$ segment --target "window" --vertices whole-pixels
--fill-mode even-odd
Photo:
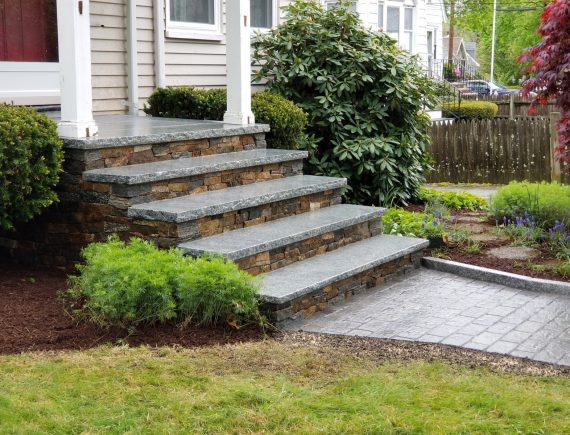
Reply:
[[[400,8],[398,7],[388,6],[387,8],[386,25],[385,30],[386,28],[386,33],[397,41],[400,41]]]
[[[330,10],[336,7],[337,7],[338,1],[334,0],[328,0],[325,2],[326,10]],[[352,1],[354,2],[351,2],[348,8],[349,11],[356,12],[356,1]]]
[[[413,50],[413,16],[414,10],[410,7],[406,7],[404,10],[404,34],[403,47],[411,53]]]
[[[170,0],[170,17],[171,21],[189,23],[215,24],[215,0]]]
[[[168,0],[167,9],[167,21],[166,36],[177,38],[222,40],[223,38],[221,28],[221,12],[220,8],[221,4],[220,0]]]
[[[392,1],[386,2],[378,2],[378,28],[397,41],[400,46],[410,52],[413,52],[414,46],[414,8],[410,6],[405,6],[401,3]]]
[[[274,0],[251,0],[250,3],[251,27],[261,29],[268,29],[274,26]]]

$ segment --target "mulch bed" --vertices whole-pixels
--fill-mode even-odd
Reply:
[[[446,247],[443,253],[445,259],[493,269],[516,274],[537,278],[547,279],[565,282],[570,281],[552,270],[540,271],[530,269],[525,267],[520,266],[527,262],[519,260],[503,259],[492,256],[486,255],[485,251],[492,248],[511,245],[510,240],[498,240],[496,241],[490,241],[480,242],[482,248],[480,253],[474,254],[467,253],[460,247]],[[547,246],[539,246],[540,255],[532,259],[531,263],[536,265],[547,264],[551,264],[556,261],[556,257]],[[483,212],[476,213],[467,211],[450,210],[452,219],[464,216],[486,216]],[[423,212],[426,207],[422,204],[411,204],[404,209],[415,212]],[[495,222],[488,221],[486,222],[479,222],[478,225],[488,227],[488,232],[492,232],[496,226]],[[431,256],[434,250],[428,249],[424,255]]]
[[[62,303],[57,297],[57,292],[66,288],[66,275],[62,272],[28,267],[15,264],[0,256],[0,354],[8,354],[34,350],[59,350],[84,349],[104,344],[128,343],[130,345],[146,344],[151,346],[178,345],[185,347],[195,347],[258,340],[262,338],[262,333],[257,327],[250,327],[237,330],[226,327],[211,328],[187,327],[181,329],[171,324],[137,329],[131,336],[127,331],[116,328],[102,329],[91,323],[74,321],[64,310]]]

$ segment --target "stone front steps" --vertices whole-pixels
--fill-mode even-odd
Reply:
[[[270,318],[278,322],[326,309],[330,303],[348,299],[356,292],[378,285],[391,276],[419,266],[419,259],[428,242],[422,240],[381,235],[381,208],[341,204],[341,195],[347,179],[302,175],[302,160],[308,156],[304,151],[277,150],[267,149],[264,134],[268,126],[233,127],[217,122],[119,117],[118,125],[101,123],[100,128],[108,126],[109,132],[93,139],[67,141],[65,170],[59,192],[61,202],[19,234],[20,240],[7,239],[0,234],[0,244],[15,251],[27,247],[45,264],[67,265],[78,259],[79,248],[90,242],[103,241],[112,233],[123,239],[138,236],[154,242],[162,248],[177,246],[189,255],[218,254],[235,261],[243,269],[254,275],[262,274],[263,287],[260,297]]]
[[[179,244],[178,247],[189,255],[198,256],[208,253],[215,253],[234,261],[244,270],[254,275],[271,271],[305,259],[337,249],[347,244],[377,235],[381,232],[380,219],[384,209],[355,205],[339,204],[304,214],[291,216],[257,225]]]
[[[271,314],[273,320],[278,322],[312,314],[317,311],[325,310],[329,304],[348,299],[360,291],[378,286],[396,274],[404,273],[420,266],[421,253],[429,244],[428,240],[387,235],[379,235],[309,259],[268,273],[263,278],[262,300],[266,303],[265,310]]]

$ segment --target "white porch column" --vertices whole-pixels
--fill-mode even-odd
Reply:
[[[224,116],[224,123],[240,125],[247,125],[256,123],[251,108],[251,66],[250,25],[250,0],[227,0],[226,5],[226,41],[227,85],[227,110]]]
[[[89,8],[89,0],[57,0],[58,39],[61,93],[61,120],[58,126],[58,131],[61,137],[79,138],[94,136],[98,129],[93,119],[92,108],[91,69],[90,23]]]

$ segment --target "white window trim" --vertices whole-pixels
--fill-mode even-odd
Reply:
[[[400,8],[399,18],[400,22],[399,29],[399,36],[398,43],[400,47],[407,50],[404,46],[406,30],[404,28],[405,17],[404,10],[406,8],[412,8],[413,12],[412,35],[412,48],[411,53],[416,54],[417,20],[417,6],[411,3],[392,1],[377,1],[383,4],[383,23],[378,23],[378,29],[388,34],[386,31],[387,13],[387,7]]]
[[[221,41],[225,38],[222,29],[222,7],[221,0],[214,0],[214,24],[209,24],[173,21],[170,18],[170,0],[165,0],[166,18],[166,26],[165,35],[169,38],[191,39],[198,40]]]
[[[272,29],[273,29],[279,25],[280,17],[279,0],[271,0],[272,2],[272,26],[269,28],[250,27],[252,33],[264,33],[268,32]]]

